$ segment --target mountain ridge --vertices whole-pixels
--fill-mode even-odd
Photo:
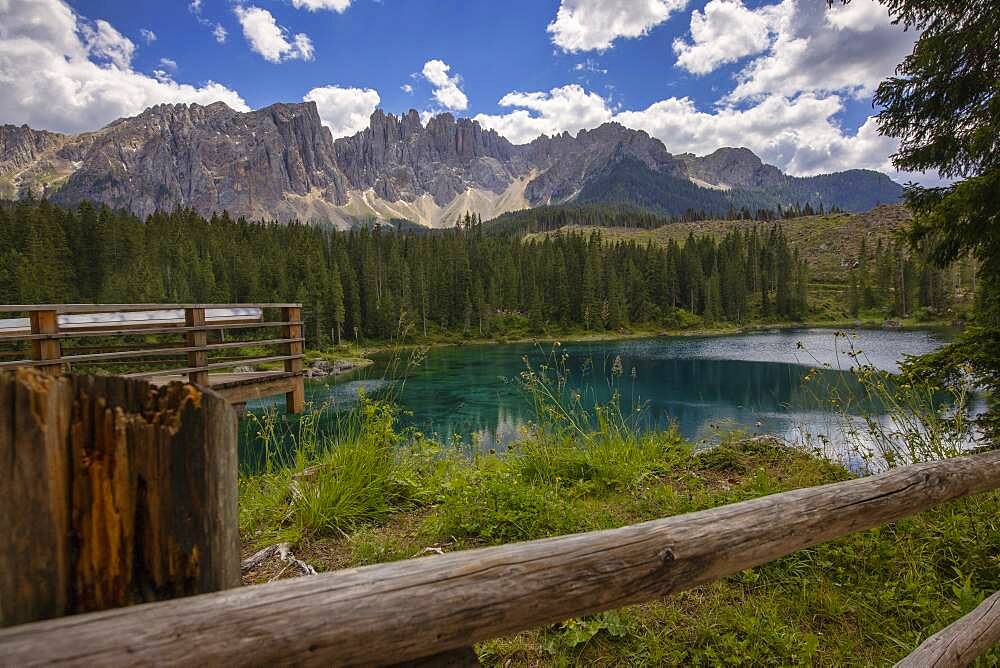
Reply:
[[[72,135],[10,125],[0,126],[0,197],[17,198],[31,192],[68,205],[87,199],[142,215],[186,205],[205,215],[224,210],[237,217],[328,223],[344,229],[360,221],[403,219],[433,227],[448,227],[469,211],[487,220],[514,210],[554,204],[597,202],[630,204],[671,216],[693,211],[719,216],[732,209],[769,209],[796,204],[862,210],[899,200],[903,188],[881,173],[858,169],[811,177],[791,177],[745,148],[723,147],[706,156],[671,154],[660,139],[611,121],[575,134],[543,135],[526,144],[515,144],[474,120],[441,113],[423,122],[415,109],[399,116],[376,108],[365,129],[349,137],[334,138],[322,121],[314,102],[280,103],[241,113],[218,101],[208,105],[163,103],[90,132]]]

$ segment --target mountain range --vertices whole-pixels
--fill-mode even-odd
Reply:
[[[95,131],[72,135],[10,125],[0,126],[0,197],[45,196],[62,205],[91,200],[142,215],[186,205],[206,215],[223,211],[250,218],[323,222],[343,228],[369,220],[405,220],[432,227],[449,227],[468,211],[489,219],[507,212],[544,205],[575,203],[620,203],[674,216],[693,210],[715,217],[746,206],[750,211],[807,204],[858,211],[899,200],[903,189],[886,175],[866,169],[808,177],[789,176],[745,148],[721,148],[709,155],[671,154],[660,140],[612,122],[590,130],[541,137],[519,146],[475,121],[443,113],[422,121],[415,109],[399,116],[375,110],[365,131],[336,140],[322,123],[314,102],[282,103],[243,113],[218,102],[204,106],[196,104],[159,105]]]

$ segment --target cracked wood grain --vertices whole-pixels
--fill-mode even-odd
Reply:
[[[970,665],[975,659],[995,645],[1000,644],[1000,592],[996,592],[971,612],[927,639],[912,653],[896,665],[897,668],[959,668]]]
[[[912,515],[943,502],[1000,487],[1000,450],[950,460],[907,466],[881,475],[783,493],[731,505],[615,529],[474,550],[343,571],[26,625],[0,631],[0,656],[16,665],[55,663],[98,665],[126,663],[258,665],[262,664],[375,665],[403,662],[463,647],[493,637],[672,594],[778,558],[810,546]]]

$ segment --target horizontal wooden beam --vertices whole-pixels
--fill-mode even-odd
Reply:
[[[62,663],[77,665],[136,664],[260,664],[369,665],[408,661],[569,618],[659,598],[777,559],[794,551],[912,515],[946,501],[1000,487],[1000,450],[988,453],[898,468],[885,474],[799,490],[626,527],[340,571],[182,599],[29,624],[0,631],[0,655],[11,665]]]
[[[114,311],[136,311],[182,309],[193,308],[216,309],[247,308],[278,308],[301,307],[301,304],[291,303],[248,303],[226,304],[154,304],[47,304],[25,305],[0,305],[0,313],[23,313],[37,311],[54,311],[60,314],[109,312]]]
[[[927,639],[911,654],[897,664],[895,668],[963,668],[971,664],[975,659],[1000,642],[1000,592],[996,592],[971,612]]]
[[[278,345],[295,341],[300,342],[304,339],[273,339],[257,341],[247,341],[210,344],[203,346],[192,346],[165,348],[152,348],[122,351],[73,355],[64,355],[54,360],[43,361],[22,360],[0,363],[0,368],[9,368],[23,366],[48,366],[65,363],[78,363],[114,360],[129,360],[133,358],[182,355],[192,352],[204,352],[221,349],[242,348],[256,346]],[[251,363],[258,361],[274,361],[267,358],[252,358],[244,361]],[[145,361],[136,359],[136,364],[141,364]],[[237,365],[244,360],[240,359],[233,363]],[[203,368],[213,368],[212,364]],[[216,366],[214,368],[225,368]]]
[[[213,320],[211,324],[190,327],[179,324],[171,326],[160,326],[132,325],[124,327],[116,324],[112,327],[103,329],[98,325],[83,327],[62,328],[60,332],[55,334],[37,334],[0,333],[0,342],[40,340],[41,339],[71,339],[89,337],[128,336],[142,336],[156,334],[179,334],[193,332],[205,332],[222,330],[263,328],[285,326],[291,324],[302,324],[301,321],[291,323],[283,321],[221,321]]]
[[[178,374],[184,374],[194,372],[218,369],[224,369],[239,366],[281,361],[304,358],[304,355],[287,355],[238,359],[199,366],[170,369],[157,370],[127,374],[121,376],[128,378],[143,378],[153,376],[158,376]]]
[[[213,385],[212,389],[231,404],[241,404],[260,398],[287,393],[293,389],[297,380],[295,375],[283,373],[273,378],[256,379],[251,382],[237,383],[225,383],[218,385]]]

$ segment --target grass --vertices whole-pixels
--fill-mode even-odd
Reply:
[[[613,527],[714,507],[791,489],[843,480],[851,475],[841,466],[769,440],[729,435],[711,450],[697,451],[673,431],[638,434],[612,404],[586,417],[574,405],[572,391],[558,383],[558,362],[553,369],[528,369],[522,379],[536,400],[539,422],[527,438],[505,453],[464,456],[457,447],[396,431],[392,406],[364,399],[358,413],[343,420],[335,436],[321,438],[311,420],[300,421],[298,447],[292,462],[274,462],[262,473],[240,481],[240,526],[246,552],[277,541],[292,541],[297,555],[321,571],[391,561],[420,555]],[[911,651],[924,638],[972,609],[989,593],[1000,589],[1000,493],[957,501],[885,527],[852,535],[665,599],[561,623],[482,643],[476,649],[484,665],[889,665]],[[1000,651],[994,650],[980,665],[1000,665]],[[266,570],[250,574],[247,581],[263,581],[274,575]]]

